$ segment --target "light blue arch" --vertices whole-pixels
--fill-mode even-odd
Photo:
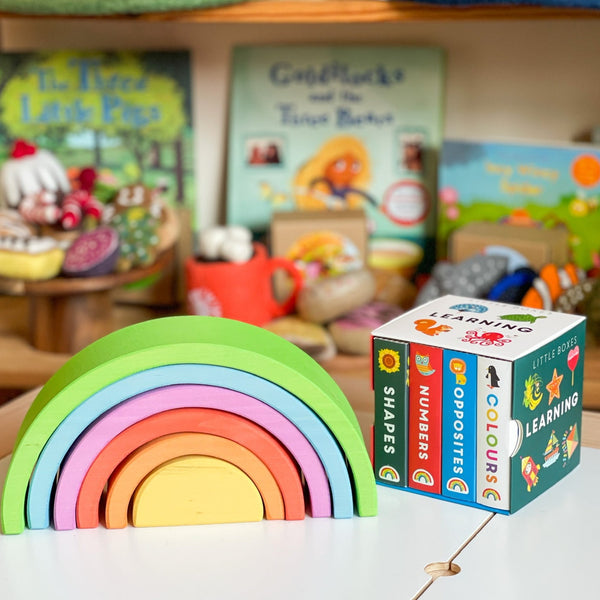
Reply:
[[[132,397],[159,387],[180,384],[196,384],[226,388],[246,394],[274,408],[296,426],[316,451],[327,474],[332,500],[332,515],[337,518],[349,518],[353,516],[353,498],[349,474],[341,449],[329,430],[310,408],[289,392],[267,380],[247,372],[227,367],[199,364],[183,364],[158,367],[139,372],[108,385],[85,400],[70,413],[55,430],[41,452],[32,475],[27,496],[26,513],[29,529],[42,529],[49,526],[50,520],[52,490],[58,470],[67,453],[82,432],[109,409]]]

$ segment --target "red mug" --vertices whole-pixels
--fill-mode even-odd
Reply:
[[[205,262],[191,257],[186,260],[186,271],[188,310],[191,314],[224,317],[260,326],[276,318],[292,312],[295,308],[296,298],[303,284],[302,275],[292,262],[286,259],[277,257],[268,257],[266,247],[259,243],[254,243],[254,256],[245,263],[221,262]],[[280,302],[273,296],[272,276],[278,269],[284,269],[293,279],[293,288],[287,299]]]

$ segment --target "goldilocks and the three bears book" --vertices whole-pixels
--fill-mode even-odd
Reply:
[[[433,260],[437,163],[442,137],[444,55],[441,48],[361,45],[317,46],[267,45],[263,46],[241,46],[234,49],[232,61],[227,190],[227,218],[230,223],[246,225],[258,233],[267,232],[273,211],[359,209],[365,210],[373,237],[400,238],[424,248],[426,257]]]
[[[373,382],[375,395],[374,464],[376,478],[381,483],[499,512],[513,513],[545,491],[576,467],[580,459],[585,321],[584,317],[456,296],[444,296],[407,312],[373,331]],[[441,470],[433,469],[425,475],[422,463],[411,470],[411,454],[415,448],[429,454],[437,452]],[[431,356],[438,356],[437,348],[443,350],[443,365],[431,361]],[[431,409],[441,402],[442,426],[438,427],[439,416]],[[437,370],[441,371],[442,385],[435,379]],[[404,473],[398,466],[407,464]],[[414,427],[404,425],[415,421]]]

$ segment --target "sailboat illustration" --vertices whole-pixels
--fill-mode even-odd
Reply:
[[[546,449],[544,453],[544,462],[543,467],[546,468],[552,465],[558,460],[560,452],[559,453],[560,448],[559,443],[554,431],[553,431],[548,441]]]

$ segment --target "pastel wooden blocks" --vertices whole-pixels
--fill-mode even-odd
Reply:
[[[289,342],[265,330],[240,322],[212,317],[187,316],[153,320],[117,331],[91,344],[68,361],[43,387],[21,425],[4,486],[1,509],[2,532],[9,534],[48,527],[52,518],[55,529],[94,528],[103,520],[108,528],[124,527],[131,511],[133,525],[143,526],[227,522],[267,519],[301,520],[308,510],[313,517],[373,516],[377,511],[375,483],[370,460],[354,413],[337,384],[314,360]]]

